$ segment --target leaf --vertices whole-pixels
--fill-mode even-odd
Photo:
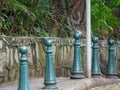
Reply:
[[[14,8],[19,9],[25,12],[29,12],[29,11],[26,6],[19,2],[14,0],[11,0],[11,4],[12,4]]]
[[[1,22],[0,21],[0,30],[3,26]]]
[[[118,6],[120,5],[120,0],[109,0],[111,1],[113,5]]]
[[[41,29],[40,27],[34,27],[34,30],[38,33],[40,33]]]

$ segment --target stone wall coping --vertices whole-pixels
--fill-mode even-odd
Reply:
[[[69,45],[73,45],[74,41],[74,39],[72,38],[67,38],[53,37],[17,37],[7,36],[5,37],[0,37],[0,43],[3,43],[1,42],[2,40],[4,45],[4,43],[7,44],[9,46],[18,46],[23,45],[23,44],[28,46],[29,45],[36,43],[43,43],[45,39],[49,39],[53,40],[53,46]],[[108,47],[107,40],[99,40],[99,45],[102,47]],[[81,41],[81,46],[86,46],[86,39],[81,39],[81,40],[80,43]],[[120,41],[116,41],[115,44],[116,45],[120,46]],[[91,44],[92,46],[92,43]]]

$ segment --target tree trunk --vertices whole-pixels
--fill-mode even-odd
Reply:
[[[74,19],[78,19],[78,14],[80,11],[81,19],[79,26],[81,30],[85,33],[85,20],[86,22],[85,18],[86,20],[85,16],[86,17],[85,13],[86,15],[85,8],[85,0],[73,0],[73,8],[72,13],[73,11],[73,17]]]

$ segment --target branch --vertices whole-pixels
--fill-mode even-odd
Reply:
[[[80,23],[81,19],[81,16],[79,11],[78,14],[78,20],[74,20],[72,17],[71,22],[78,25]]]
[[[79,26],[81,20],[81,16],[79,11],[78,14],[78,20],[73,20],[75,19],[71,18],[71,22],[73,27],[75,31],[76,32],[82,34],[82,33]]]

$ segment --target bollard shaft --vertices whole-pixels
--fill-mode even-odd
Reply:
[[[98,38],[97,37],[93,37],[92,40],[93,44],[92,51],[92,76],[97,76],[101,75],[100,66],[98,56]]]
[[[111,38],[108,42],[109,46],[108,53],[108,62],[107,75],[109,77],[116,77],[116,73],[117,75],[116,70],[115,62],[114,51],[114,40],[111,40]]]
[[[28,75],[28,66],[26,52],[27,54],[27,47],[23,46],[22,45],[19,49],[20,53],[21,53],[20,62],[20,72],[19,81],[18,90],[30,90],[29,86]]]
[[[56,89],[59,88],[55,85],[57,84],[56,77],[54,69],[53,59],[52,48],[52,41],[50,40],[46,40],[45,44],[46,44],[47,47],[46,52],[46,66],[45,73],[44,82],[45,86],[44,89]]]
[[[77,79],[84,78],[83,73],[82,65],[81,61],[80,50],[80,34],[79,33],[75,33],[74,36],[75,40],[74,45],[74,57],[73,64],[71,72],[71,74],[70,78],[73,79]]]

